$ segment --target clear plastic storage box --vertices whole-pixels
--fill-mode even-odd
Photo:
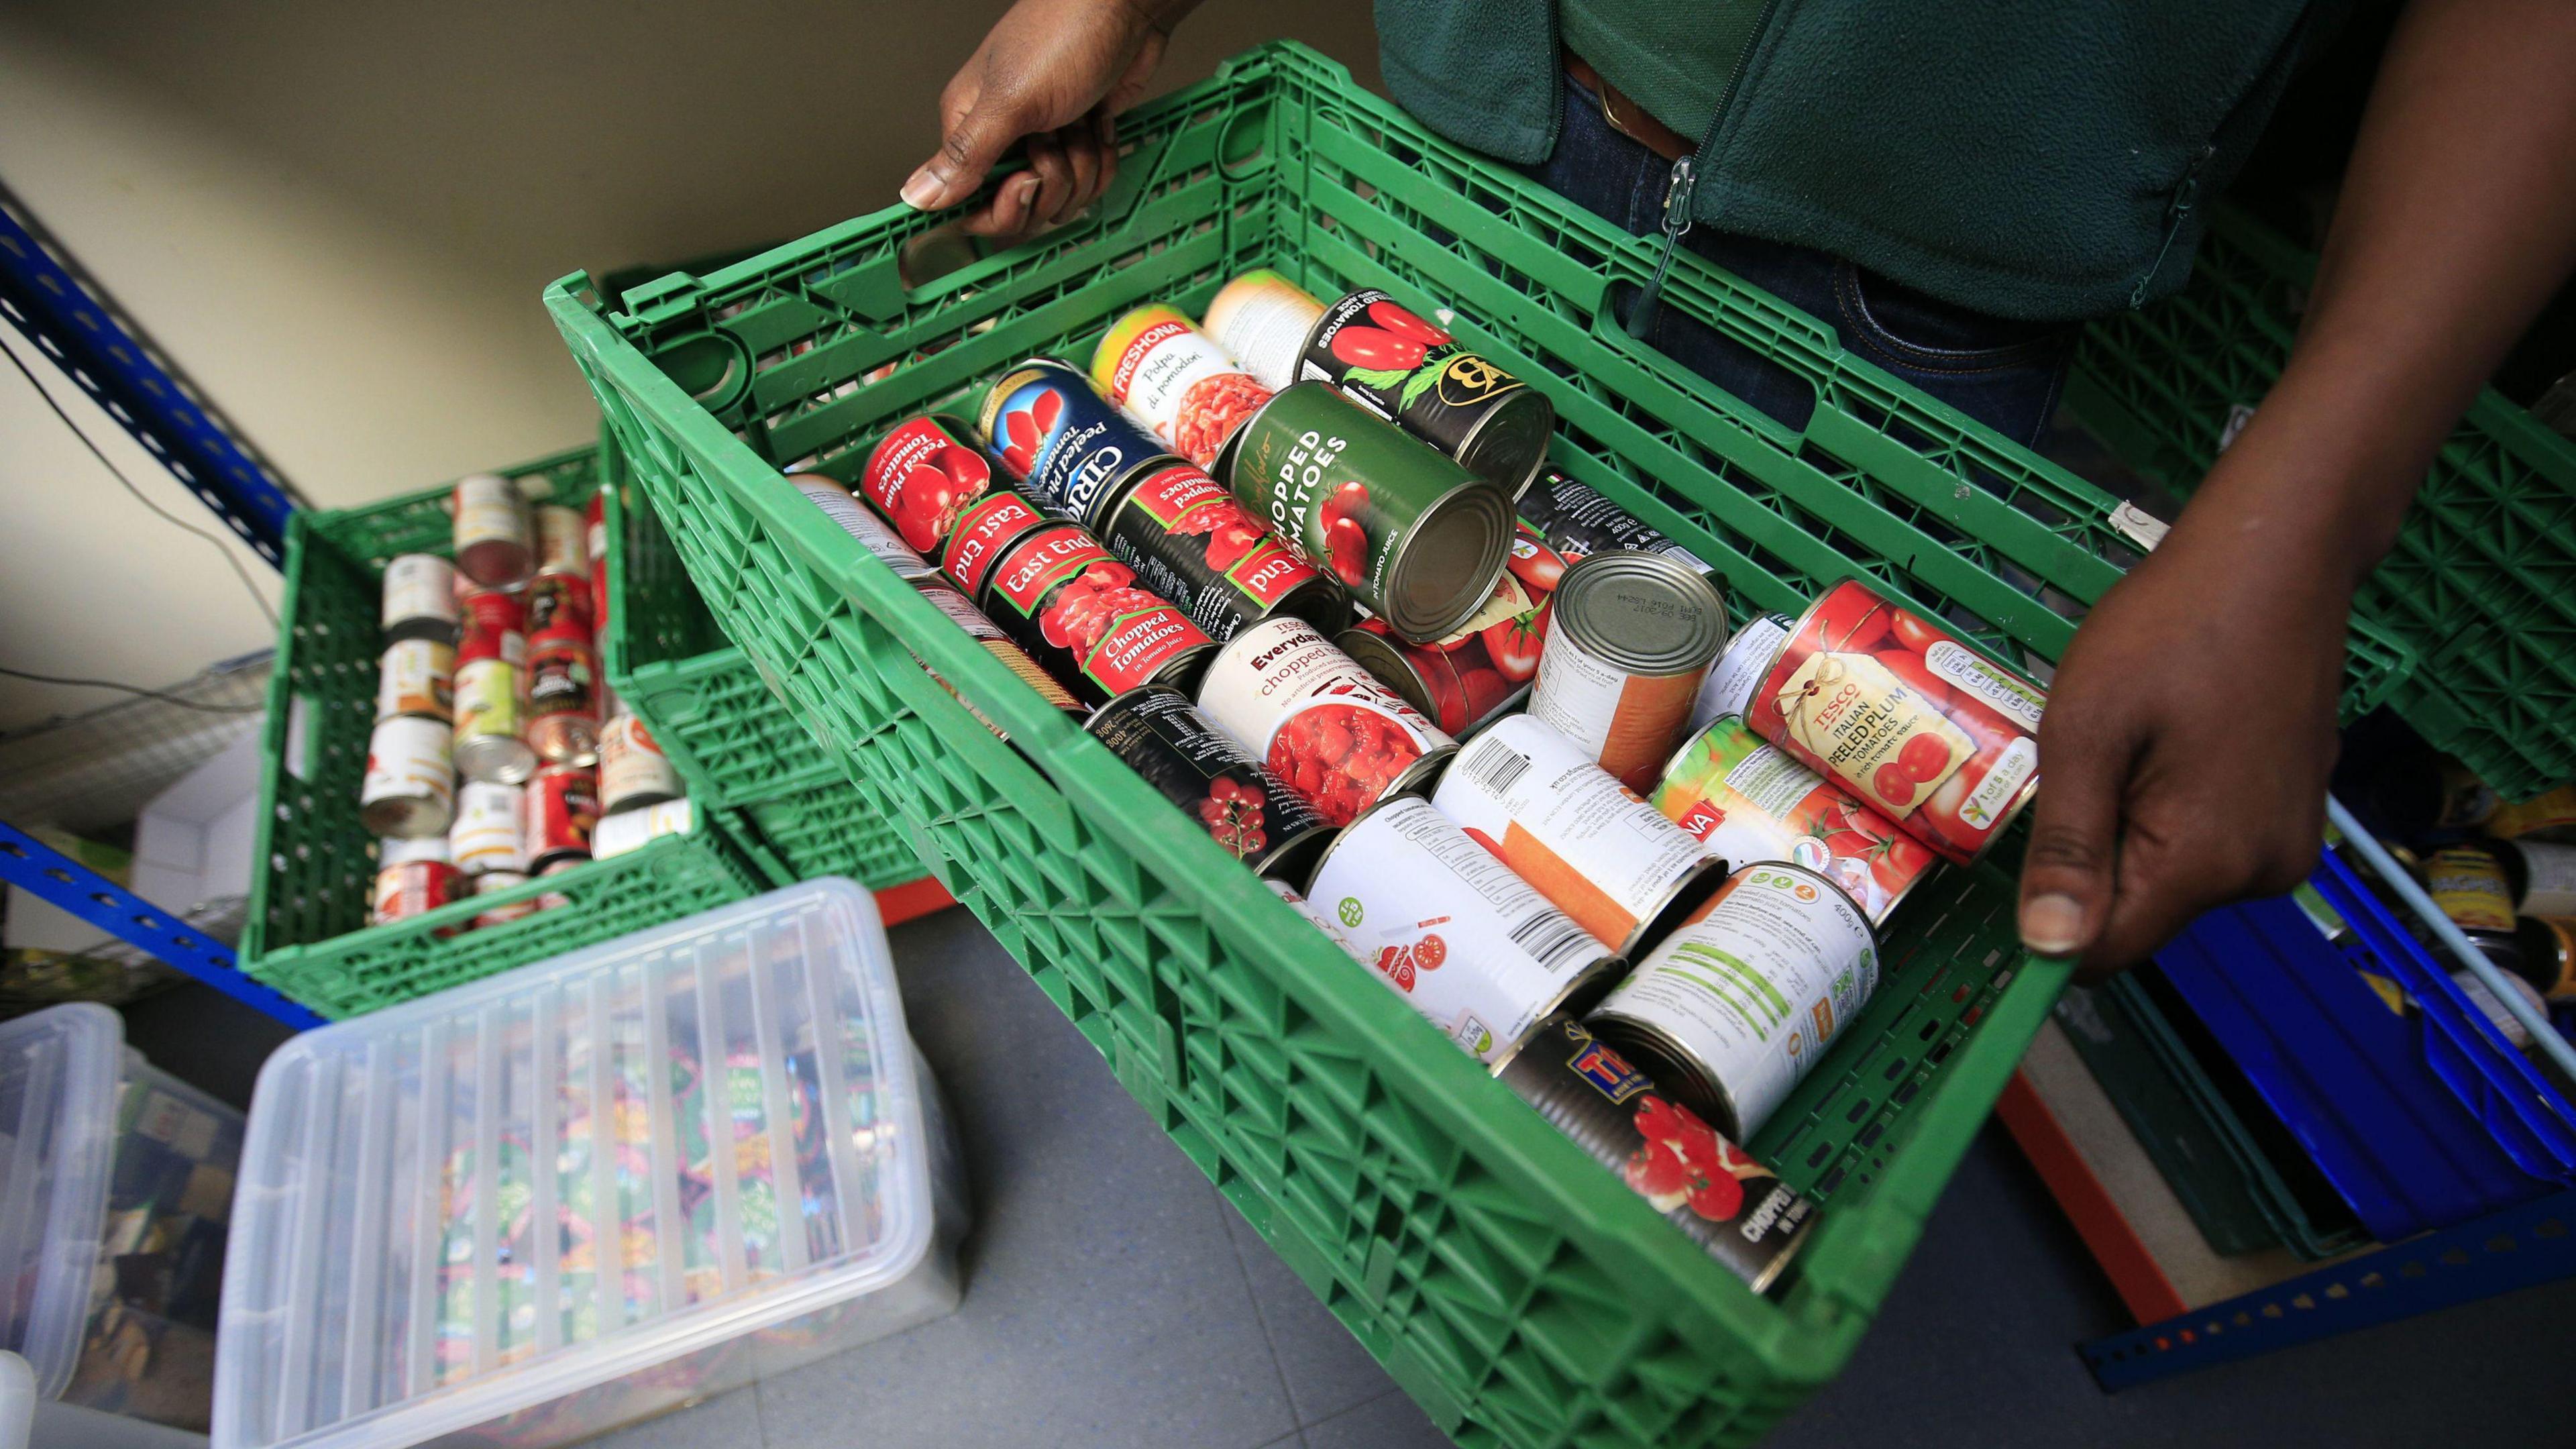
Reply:
[[[940,1316],[958,1301],[953,1245],[966,1219],[953,1150],[932,1079],[915,1061],[874,901],[846,879],[819,879],[302,1035],[264,1067],[254,1100],[225,1284],[213,1441],[220,1449],[472,1442],[533,1446],[568,1443]]]

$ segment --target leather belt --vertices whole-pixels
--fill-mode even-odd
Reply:
[[[1609,84],[1592,66],[1568,49],[1561,51],[1565,73],[1597,95],[1604,119],[1613,129],[1643,145],[1667,161],[1677,161],[1695,154],[1697,148],[1690,140],[1650,115],[1633,99]]]

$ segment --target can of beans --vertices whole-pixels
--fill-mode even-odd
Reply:
[[[1549,612],[1547,595],[1519,576],[1517,562],[1498,579],[1486,605],[1451,634],[1426,644],[1413,644],[1394,637],[1382,619],[1369,618],[1342,632],[1337,641],[1351,656],[1451,735],[1464,735],[1525,699],[1542,652]]]
[[[1349,624],[1352,606],[1340,586],[1289,551],[1221,485],[1194,463],[1171,457],[1150,462],[1100,501],[1102,518],[1093,524],[1113,554],[1136,569],[1140,584],[1177,605],[1215,641],[1224,643],[1246,626],[1277,614],[1294,615],[1329,633]]]
[[[1126,764],[1204,827],[1217,844],[1258,873],[1303,882],[1335,828],[1209,719],[1179,690],[1152,684],[1113,699],[1094,713],[1086,728]]]
[[[1283,880],[1274,876],[1265,878],[1263,884],[1345,953],[1364,965],[1374,965],[1373,957],[1358,946],[1336,921],[1319,910],[1300,892]]]
[[[1537,718],[1524,714],[1504,717],[1464,743],[1430,798],[1442,813],[1593,936],[1633,960],[1699,905],[1727,876],[1727,864],[1592,761],[1588,753]]]
[[[469,876],[496,872],[523,872],[527,869],[523,832],[523,786],[470,779],[459,786],[457,810],[447,838],[450,859]]]
[[[608,620],[608,553],[604,507],[607,489],[603,488],[592,494],[584,510],[589,614],[598,628],[606,628]]]
[[[1471,1055],[1491,1065],[1505,1062],[1540,1022],[1606,983],[1621,959],[1420,797],[1402,796],[1378,804],[1342,832],[1325,853],[1309,895],[1319,908],[1338,919],[1388,984]]]
[[[1275,618],[1245,629],[1215,655],[1196,699],[1215,724],[1336,825],[1346,824],[1383,798],[1423,787],[1455,753],[1457,743],[1304,621],[1294,618]]]
[[[1651,797],[1655,808],[1734,869],[1765,861],[1792,863],[1824,875],[1858,903],[1873,925],[1881,924],[1938,862],[1938,857],[1840,785],[1754,735],[1740,719],[1728,715],[1693,737],[1668,764]]]
[[[1033,358],[1007,371],[986,396],[978,417],[979,431],[991,453],[1044,513],[1078,522],[1092,515],[1098,496],[1150,459],[1168,454],[1169,448],[1109,402],[1080,370],[1052,359]]]
[[[792,474],[787,481],[870,553],[908,583],[916,585],[939,578],[939,571],[880,518],[860,504],[855,494],[834,479],[820,474]]]
[[[1622,551],[1593,555],[1565,571],[1551,602],[1551,619],[1528,710],[1592,753],[1603,767],[1639,794],[1648,790],[1679,739],[1706,673],[1726,638],[1724,602],[1701,574],[1663,555]]]
[[[1592,554],[1623,550],[1656,553],[1675,559],[1705,576],[1714,573],[1710,565],[1594,489],[1551,467],[1542,467],[1533,486],[1517,503],[1518,516],[1530,525],[1540,543],[1569,566]]]
[[[1770,670],[1795,624],[1786,614],[1761,615],[1743,625],[1730,637],[1706,676],[1693,705],[1686,733],[1696,735],[1722,718],[1747,716],[1760,682]]]
[[[1300,384],[1278,394],[1239,429],[1218,470],[1238,499],[1303,560],[1339,580],[1400,639],[1433,641],[1454,631],[1483,606],[1504,568],[1513,536],[1510,503],[1504,491],[1406,436],[1322,384]]]
[[[1828,879],[1796,865],[1765,863],[1742,867],[1687,921],[1641,962],[1587,1019],[1591,1029],[1724,1135],[1741,1142],[1759,1130],[1870,998],[1878,983],[1879,955],[1875,934],[1860,907]]]
[[[526,780],[535,767],[536,755],[523,739],[522,675],[527,655],[518,598],[496,590],[473,590],[464,597],[464,628],[455,659],[453,753],[456,769],[470,779],[515,783]]]
[[[376,715],[378,722],[400,716],[412,716],[450,723],[453,719],[455,650],[450,644],[421,637],[397,641],[388,647],[381,660]]]
[[[593,837],[593,857],[603,861],[634,851],[663,836],[688,832],[694,824],[694,809],[689,799],[683,795],[647,806],[599,817]]]
[[[924,556],[936,551],[960,513],[984,495],[992,483],[989,463],[971,444],[972,431],[964,421],[944,414],[913,418],[895,426],[868,455],[857,489],[895,528],[907,545]]]
[[[474,928],[483,929],[506,924],[534,914],[540,906],[534,898],[508,903],[496,903],[479,909],[473,919]],[[473,878],[472,896],[478,899],[499,894],[527,883],[530,877],[523,873],[495,871]]]
[[[370,914],[371,924],[380,925],[419,916],[464,897],[470,889],[457,867],[444,858],[445,841],[441,838],[388,840],[383,843],[373,884]]]
[[[580,581],[586,593],[589,568],[588,526],[580,511],[561,504],[540,504],[531,509],[535,543],[536,572],[558,574]]]
[[[460,478],[451,492],[454,533],[454,566],[470,583],[487,588],[507,588],[524,582],[534,570],[535,556],[524,498],[512,481],[497,474],[483,473]]]
[[[455,569],[447,559],[436,555],[415,553],[398,556],[389,561],[384,572],[380,619],[387,642],[424,640],[454,645],[458,632],[458,607]]]
[[[1097,704],[1149,683],[1170,683],[1194,678],[1213,646],[1203,631],[1167,601],[1134,585],[1134,570],[1116,560],[1094,536],[1077,524],[1054,522],[1026,533],[999,554],[976,601],[1001,628],[1077,695]]]
[[[961,592],[937,578],[917,585],[918,591],[956,625],[976,640],[1051,706],[1078,717],[1090,711],[1005,634]],[[954,687],[924,662],[923,669],[998,737],[1008,740],[1008,734],[955,691]]]
[[[1834,585],[1801,617],[1756,692],[1746,723],[1811,767],[1842,781],[1882,814],[1950,861],[1965,864],[1979,858],[2028,803],[2039,783],[2037,734],[2045,701],[2044,691],[1960,643],[1943,627],[1886,599],[1857,578]]]
[[[1570,1014],[1549,1016],[1497,1076],[1536,1112],[1652,1205],[1696,1244],[1761,1294],[1776,1290],[1816,1216],[1814,1207],[1742,1148],[1667,1094]]]
[[[1167,305],[1155,304],[1136,309],[1113,322],[1092,356],[1091,380],[1115,404],[1148,429],[1163,449],[1205,469],[1240,423],[1272,395],[1182,314]]]
[[[1259,385],[1275,393],[1297,381],[1305,344],[1323,315],[1323,303],[1284,276],[1271,269],[1256,269],[1232,279],[1214,296],[1203,318],[1204,327],[1222,353],[1238,362]]]
[[[611,715],[602,727],[599,740],[598,783],[601,810],[605,817],[656,805],[683,795],[685,789],[674,766],[640,719],[629,711]]]
[[[1305,345],[1302,375],[1331,382],[1347,396],[1501,488],[1514,500],[1526,493],[1543,462],[1555,419],[1551,403],[1515,376],[1458,344],[1448,331],[1420,317],[1380,289],[1361,289],[1327,305]]]
[[[360,820],[369,833],[381,837],[415,839],[444,836],[454,815],[455,785],[449,725],[436,719],[402,716],[378,722],[371,735],[360,797]]]
[[[527,743],[539,756],[552,763],[594,767],[599,760],[598,665],[586,621],[567,608],[532,630],[527,644]]]
[[[980,596],[996,562],[1007,548],[1049,522],[1019,493],[999,488],[963,511],[948,535],[941,557],[941,570],[972,598]]]
[[[598,791],[595,770],[567,765],[552,765],[536,774],[524,794],[523,849],[532,869],[543,874],[562,862],[586,860],[591,857],[593,834],[600,817]]]

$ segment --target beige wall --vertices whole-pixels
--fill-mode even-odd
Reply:
[[[358,503],[579,441],[592,431],[588,401],[536,299],[540,286],[576,266],[598,271],[793,236],[883,205],[935,141],[933,99],[1002,5],[789,0],[769,4],[594,0],[510,4],[19,0],[0,10],[0,175],[317,505]],[[162,683],[267,640],[266,625],[209,547],[148,516],[65,437],[12,372],[0,385],[0,665]],[[1181,30],[1157,88],[1203,77],[1220,58],[1273,35],[1294,35],[1376,78],[1365,0],[1212,1]],[[75,413],[172,512],[215,525],[102,416],[73,399]],[[0,679],[0,729],[109,698]]]

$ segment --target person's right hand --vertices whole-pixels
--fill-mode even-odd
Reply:
[[[1164,50],[1169,29],[1197,0],[1021,0],[999,21],[941,94],[941,148],[904,183],[901,199],[921,211],[944,210],[971,198],[1004,151],[1026,138],[1027,169],[1002,178],[989,203],[966,217],[961,230],[974,235],[1012,240],[1080,213],[1105,189],[1116,173],[1114,116],[1136,100]]]

